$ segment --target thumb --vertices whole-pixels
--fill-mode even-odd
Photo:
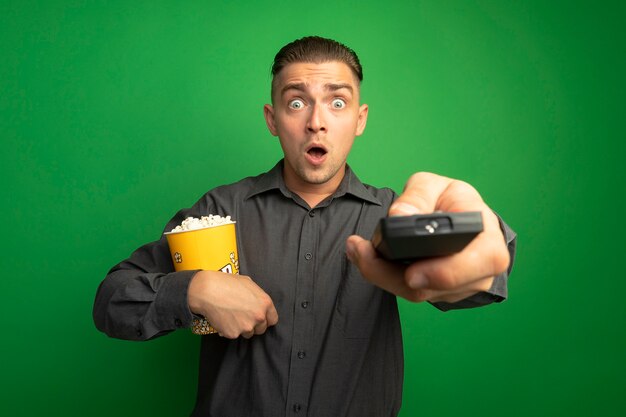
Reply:
[[[347,239],[346,244],[346,254],[349,260],[354,264],[361,269],[360,265],[370,259],[376,256],[371,242],[361,237],[356,235],[352,235]]]
[[[372,284],[377,286],[393,294],[409,299],[415,298],[413,292],[406,284],[403,278],[406,267],[403,265],[389,262],[378,256],[371,242],[355,235],[349,237],[346,242],[346,253],[349,259],[359,270],[362,276]]]

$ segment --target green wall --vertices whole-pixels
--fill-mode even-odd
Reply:
[[[346,2],[190,1],[0,1],[0,121],[3,237],[0,318],[2,322],[0,407],[6,416],[188,416],[195,396],[198,339],[184,330],[146,344],[115,340],[97,332],[90,317],[95,290],[109,268],[143,243],[158,238],[163,225],[178,208],[189,206],[209,188],[267,170],[281,155],[277,140],[266,131],[261,106],[269,100],[269,67],[274,54],[285,43],[309,33],[334,37],[358,51],[366,72],[362,94],[371,109],[366,133],[357,140],[350,162],[363,181],[400,190],[411,172],[426,170],[464,179],[473,184],[519,234],[519,249],[507,302],[479,310],[442,313],[429,306],[401,303],[406,353],[406,380],[402,416],[617,416],[626,414],[626,346],[624,252],[625,107],[625,7],[623,2],[467,1]]]

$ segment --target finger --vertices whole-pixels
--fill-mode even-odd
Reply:
[[[405,266],[389,262],[379,257],[370,241],[364,239],[359,236],[354,235],[349,237],[346,243],[347,255],[350,261],[357,266],[363,277],[373,284],[393,294],[409,299],[415,300],[415,291],[409,288],[406,283],[402,278],[404,274]]]
[[[254,331],[251,331],[247,332],[243,332],[242,331],[241,336],[246,339],[250,339],[254,334]]]
[[[489,209],[476,189],[468,183],[457,180],[451,180],[439,196],[436,206],[436,210],[453,212],[464,211],[481,211]]]
[[[277,324],[278,322],[278,314],[276,309],[273,303],[272,303],[268,309],[267,312],[266,316],[267,326],[273,326]]]
[[[223,331],[218,333],[218,334],[222,337],[233,340],[239,337],[240,333],[236,332]]]
[[[395,216],[419,214],[425,214],[435,211],[439,197],[453,180],[449,178],[430,173],[422,172],[412,175],[407,182],[403,192],[395,201],[391,206],[389,212],[389,216]]]
[[[259,335],[265,333],[268,327],[268,325],[267,321],[263,321],[255,326],[254,329],[254,333],[255,335]]]
[[[412,175],[407,182],[403,192],[390,208],[389,216],[399,215],[426,214],[435,211],[473,211],[484,210],[486,206],[477,190],[468,183],[430,173],[423,172]]]
[[[259,286],[255,282],[251,280],[251,285],[253,285],[255,289],[257,300],[265,306],[265,317],[266,327],[273,326],[278,323],[278,314],[274,304],[270,296]]]
[[[483,279],[499,274],[505,270],[509,262],[509,255],[503,239],[499,236],[482,232],[462,251],[453,255],[420,261],[410,265],[407,269],[405,275],[406,283],[410,288],[431,290],[456,291]]]

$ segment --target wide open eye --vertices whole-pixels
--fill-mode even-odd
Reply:
[[[333,100],[331,104],[332,108],[337,109],[342,109],[346,107],[346,102],[342,99],[337,98]]]
[[[300,99],[293,99],[295,100],[291,100],[288,104],[288,106],[292,109],[298,110],[304,107],[304,102]]]

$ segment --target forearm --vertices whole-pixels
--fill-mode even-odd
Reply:
[[[129,259],[115,266],[104,279],[97,291],[93,311],[93,316],[96,327],[101,331],[112,337],[130,340],[147,340],[169,333],[177,328],[190,326],[192,318],[187,302],[187,292],[189,284],[196,271],[173,272],[166,245],[161,242],[154,242],[143,247],[134,252]]]
[[[480,307],[496,302],[502,302],[508,297],[508,278],[512,270],[516,252],[517,234],[498,216],[500,227],[507,245],[507,249],[510,257],[510,262],[507,270],[495,277],[490,289],[487,291],[477,293],[467,298],[455,303],[437,302],[431,303],[437,308],[443,311]]]

